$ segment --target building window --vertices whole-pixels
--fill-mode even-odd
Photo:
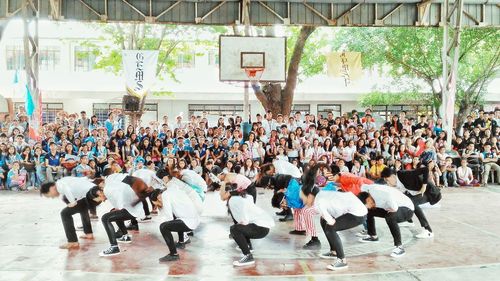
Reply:
[[[177,67],[180,68],[194,68],[195,66],[195,54],[193,53],[182,53],[184,54],[179,54],[177,58]]]
[[[310,105],[308,104],[294,104],[293,106],[292,104],[291,112],[293,113],[297,112],[301,112],[303,114],[309,114],[310,112]]]
[[[6,49],[6,64],[7,70],[13,70],[24,69],[25,65],[24,56],[24,49],[20,46],[7,46]]]
[[[341,104],[319,104],[317,107],[317,114],[323,116],[321,117],[326,118],[329,112],[333,113],[334,117],[340,117],[342,113],[342,108]]]
[[[49,71],[54,71],[59,63],[60,59],[60,50],[58,47],[52,46],[48,46],[50,47],[45,47],[41,48],[39,56],[39,68],[40,70]]]
[[[87,72],[93,70],[95,66],[96,59],[96,55],[93,49],[87,47],[77,46],[75,47],[74,56],[74,71],[77,72]]]
[[[205,113],[207,115],[213,116],[230,117],[234,117],[243,115],[243,105],[239,104],[226,104],[222,105],[214,104],[189,104],[188,106],[189,116],[195,115],[196,116],[201,116]]]
[[[58,112],[63,111],[63,103],[42,103],[42,123],[51,123],[55,121]],[[24,108],[25,104],[24,102],[16,102],[15,104],[14,102],[15,111],[18,112],[19,108],[19,107],[23,106]]]
[[[389,121],[392,115],[397,114],[399,115],[401,111],[406,111],[406,117],[411,119],[411,117],[415,118],[420,115],[426,115],[428,116],[433,114],[433,109],[431,105],[422,105],[417,104],[415,105],[377,105],[372,107],[372,112],[378,115],[385,120]]]

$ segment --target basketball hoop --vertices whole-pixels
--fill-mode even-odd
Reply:
[[[261,80],[260,79],[265,69],[264,67],[247,67],[249,68],[244,68],[244,70],[249,80],[249,82],[254,83],[256,83]]]

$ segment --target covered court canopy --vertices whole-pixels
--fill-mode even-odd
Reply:
[[[327,0],[274,0],[260,1],[252,0],[249,7],[250,15],[250,21],[252,25],[270,25],[275,24],[298,25],[333,26],[436,26],[443,25],[445,21],[444,16],[446,10],[444,6],[444,0]],[[244,4],[242,0],[183,0],[179,1],[167,0],[29,0],[35,6],[40,7],[40,18],[47,18],[58,20],[99,21],[104,22],[122,21],[146,22],[150,23],[201,24],[230,25],[242,23],[242,8]],[[464,0],[462,26],[500,26],[500,0]],[[21,6],[24,0],[0,0],[0,20],[12,17],[21,16]],[[451,5],[455,0],[450,0]]]

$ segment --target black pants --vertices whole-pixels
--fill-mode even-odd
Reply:
[[[88,203],[88,209],[90,214],[96,216],[97,214],[96,210],[97,204],[92,204],[92,203],[87,201]]]
[[[346,230],[352,228],[361,224],[366,220],[366,216],[355,216],[352,214],[347,213],[337,218],[334,225],[328,225],[326,221],[321,217],[320,223],[323,230],[327,238],[328,242],[330,246],[330,251],[335,251],[338,258],[343,259],[345,256],[343,248],[342,242],[337,232],[339,231]]]
[[[260,239],[265,237],[269,232],[269,228],[262,227],[252,223],[247,225],[235,224],[230,227],[230,232],[233,238],[242,251],[244,255],[250,254],[250,248],[251,243],[250,239]]]
[[[164,222],[160,225],[160,231],[169,249],[171,255],[175,254],[177,253],[175,243],[173,239],[172,232],[178,232],[179,242],[184,242],[184,232],[186,232],[193,231],[188,227],[187,227],[183,221],[179,219],[175,219],[170,221]]]
[[[252,183],[248,186],[246,190],[247,194],[251,195],[253,198],[254,203],[256,203],[257,192],[255,184],[255,182]]]
[[[419,205],[427,203],[428,201],[426,194],[420,194],[413,196],[407,192],[405,194],[411,199],[414,204],[415,207],[414,212],[415,215],[418,219],[421,226],[431,232],[432,232],[432,230],[429,224],[423,211]]]
[[[149,216],[150,214],[149,206],[145,198],[141,200],[141,201],[145,215],[145,216]],[[131,220],[131,224],[134,225],[138,225],[138,222],[136,218],[134,218]]]
[[[64,208],[61,212],[61,217],[64,229],[68,242],[78,242],[78,239],[76,233],[73,219],[72,215],[79,213],[81,217],[82,222],[85,235],[86,234],[92,234],[92,228],[89,215],[89,210],[86,198],[81,198],[83,199],[78,200],[76,206],[72,207],[68,207]]]
[[[407,221],[413,216],[414,212],[410,209],[406,207],[399,207],[397,212],[388,212],[384,209],[378,208],[368,210],[367,220],[368,234],[372,236],[376,236],[376,232],[375,221],[374,217],[378,217],[385,218],[386,221],[394,240],[394,246],[402,246],[400,229],[398,223],[402,222]]]
[[[115,210],[105,214],[101,218],[101,220],[108,236],[109,241],[112,246],[117,245],[114,226],[113,227],[112,222],[115,222],[119,228],[119,229],[123,235],[128,233],[124,223],[124,221],[129,220],[135,219],[125,208],[120,210]]]

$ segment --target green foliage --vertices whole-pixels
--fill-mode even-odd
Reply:
[[[362,59],[364,67],[376,69],[381,73],[388,75],[400,82],[408,78],[417,78],[426,83],[435,95],[428,101],[438,106],[441,100],[441,82],[442,70],[441,55],[443,40],[442,28],[414,28],[410,27],[398,28],[391,28],[357,28],[341,29],[333,39],[332,48],[346,47],[349,51],[358,51],[363,53]],[[457,103],[460,108],[473,107],[480,105],[488,83],[494,78],[498,76],[498,70],[500,66],[499,56],[500,28],[467,28],[462,31],[457,86]]]
[[[121,51],[125,49],[159,50],[157,72],[159,79],[170,79],[177,82],[175,74],[178,60],[181,56],[184,60],[192,60],[196,56],[203,55],[199,50],[206,49],[216,49],[218,43],[216,39],[219,33],[228,33],[228,27],[212,26],[158,25],[144,24],[126,24],[117,23],[113,24],[92,24],[92,26],[100,35],[98,40],[86,41],[83,45],[91,48],[95,56],[97,57],[96,68],[118,74],[122,71],[122,62]]]
[[[424,102],[430,98],[430,94],[423,94],[419,92],[407,92],[391,93],[376,91],[365,95],[360,98],[359,102],[361,106],[366,107],[370,107],[376,105],[388,105],[405,104],[420,103]]]

